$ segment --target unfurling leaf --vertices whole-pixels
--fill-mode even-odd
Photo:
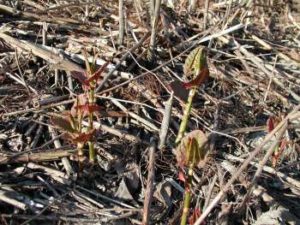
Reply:
[[[288,144],[287,140],[285,139],[287,138],[283,138],[280,142],[279,146],[277,146],[272,156],[272,166],[275,167],[283,153],[286,148]]]
[[[205,48],[206,47],[200,46],[192,51],[187,57],[183,68],[185,77],[190,81],[184,84],[186,88],[190,88],[192,87],[201,85],[206,79],[209,75],[209,72],[207,64],[207,52]]]
[[[76,79],[83,85],[88,86],[88,84],[87,80],[88,80],[85,73],[78,71],[71,71],[71,76]]]
[[[206,67],[204,68],[203,68],[197,77],[193,80],[189,82],[184,83],[183,86],[187,89],[189,89],[196,86],[200,86],[208,77],[209,75],[209,71],[207,67]]]
[[[81,133],[77,134],[72,138],[74,142],[81,143],[85,143],[91,140],[95,133],[95,130],[94,129],[92,130],[87,133]]]
[[[101,107],[100,106],[96,104],[91,104],[87,103],[83,105],[79,105],[75,106],[75,110],[76,110],[84,116],[82,117],[84,117],[91,114],[92,113],[99,111],[100,111]]]
[[[107,66],[108,66],[109,62],[107,62],[99,68],[95,73],[91,75],[87,81],[90,85],[92,83],[90,82],[96,81],[98,80],[103,72]]]
[[[79,111],[76,107],[79,105],[84,105],[88,103],[88,99],[86,95],[85,94],[81,94],[77,96],[76,100],[73,105],[71,109],[71,115],[74,117],[79,117],[77,116],[81,115],[83,114],[79,114],[83,112],[79,112]]]
[[[52,117],[50,121],[51,121],[52,124],[60,129],[65,131],[69,133],[73,133],[76,132],[76,131],[72,125],[72,124],[71,120],[67,117],[62,117],[56,116],[58,117]]]
[[[206,145],[207,141],[207,137],[206,136],[203,132],[199,130],[195,130],[187,134],[181,141],[176,150],[176,152],[177,160],[178,164],[181,168],[185,166],[195,165],[199,164],[201,160],[203,160],[206,154],[207,147]]]
[[[275,167],[279,160],[283,152],[287,145],[287,141],[286,138],[283,138],[283,139],[279,141],[278,145],[276,146],[272,156],[272,166]],[[278,116],[270,116],[267,121],[266,123],[267,127],[267,132],[272,132],[277,125],[281,122],[281,118]]]
[[[185,62],[183,69],[184,70],[184,74],[189,80],[190,76],[192,79],[195,79],[198,73],[204,68],[205,64],[207,64],[206,59],[206,51],[205,47],[201,46],[197,48],[196,48],[192,51],[190,53],[186,59]]]

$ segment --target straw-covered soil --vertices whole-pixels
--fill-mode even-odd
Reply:
[[[241,0],[162,1],[156,24],[155,46],[151,45],[151,1],[141,0],[125,0],[121,12],[118,1],[0,0],[0,224],[179,224],[182,213],[187,169],[177,163],[175,141],[185,106],[188,91],[182,85],[185,80],[183,69],[184,62],[190,52],[200,46],[206,47],[209,76],[197,89],[186,131],[202,130],[207,138],[205,145],[206,157],[194,168],[188,224],[253,224],[257,225],[274,224],[300,224],[300,30],[300,3],[296,0],[271,0],[267,1]],[[65,138],[65,132],[52,122],[53,115],[65,115],[85,89],[73,71],[85,72],[85,58],[96,63],[97,67],[108,64],[98,81],[95,96],[99,107],[98,116],[93,118],[96,163],[88,162],[88,144],[84,145],[84,156],[78,156],[76,144]],[[124,24],[124,39],[120,42],[120,23]],[[82,127],[89,123],[85,118]]]

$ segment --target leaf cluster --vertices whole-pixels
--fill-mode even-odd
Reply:
[[[206,144],[207,142],[207,138],[205,134],[200,130],[194,130],[186,135],[181,141],[176,150],[176,154],[177,160],[179,167],[183,168],[185,166],[189,167],[191,166],[195,166],[199,164],[201,160],[203,160],[206,154],[207,148]]]

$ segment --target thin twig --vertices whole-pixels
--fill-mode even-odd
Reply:
[[[171,118],[172,107],[174,94],[172,92],[171,95],[169,99],[165,104],[165,108],[164,115],[161,126],[160,130],[159,141],[159,147],[158,147],[160,150],[164,148],[167,136],[168,131]]]
[[[151,30],[150,47],[150,54],[151,54],[150,58],[153,59],[154,55],[154,50],[155,52],[156,45],[155,40],[156,42],[157,25],[159,20],[160,12],[161,0],[155,0],[154,14],[152,15],[151,20]]]
[[[70,162],[67,156],[63,156],[61,160],[64,167],[68,176],[75,174]],[[59,149],[60,148],[62,147],[61,143],[59,139],[56,139],[57,134],[56,133],[55,128],[54,130],[52,126],[48,126],[48,130],[52,138],[53,140],[54,138],[54,144],[55,148]]]
[[[212,210],[218,203],[226,192],[230,189],[230,187],[233,183],[240,175],[243,171],[247,167],[257,154],[261,151],[263,147],[281,128],[300,108],[299,104],[293,111],[286,116],[284,120],[279,123],[273,130],[273,131],[268,134],[265,138],[263,142],[253,151],[234,174],[228,182],[224,185],[223,190],[220,191],[198,219],[197,220],[194,225],[200,225]]]
[[[151,32],[147,32],[140,41],[128,50],[121,58],[119,62],[109,73],[104,76],[100,84],[97,88],[95,92],[97,92],[103,88],[105,83],[106,83],[113,73],[115,71],[120,67],[122,62],[127,58],[129,54],[141,46],[145,40],[149,37],[150,33]]]
[[[131,116],[133,118],[145,125],[147,129],[153,130],[158,132],[159,130],[159,128],[154,125],[154,124],[147,120],[134,113],[129,111],[126,107],[117,100],[115,99],[113,99],[110,101],[124,112]]]
[[[207,26],[208,15],[209,3],[210,1],[209,0],[205,0],[205,10],[203,24],[203,29],[206,30]]]
[[[156,144],[154,140],[152,140],[151,143],[151,145],[149,149],[149,158],[148,171],[147,186],[145,194],[144,206],[143,215],[142,225],[147,225],[149,224],[150,212],[151,204],[153,196],[154,184],[153,185],[155,178],[155,154]]]
[[[287,123],[286,122],[278,132],[276,136],[276,139],[269,148],[266,153],[264,157],[260,162],[250,184],[247,189],[247,193],[246,193],[242,202],[240,205],[241,209],[244,207],[249,197],[252,192],[254,187],[256,186],[257,180],[261,174],[264,166],[270,158],[278,145],[282,139],[283,136],[286,131],[287,127]]]
[[[117,44],[122,45],[123,45],[124,39],[125,28],[124,11],[124,0],[119,0],[119,43]]]

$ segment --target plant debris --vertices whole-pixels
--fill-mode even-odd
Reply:
[[[300,218],[300,12],[300,4],[295,0],[254,1],[162,0],[76,1],[32,0],[16,1],[0,0],[0,224],[179,224],[181,216],[185,209],[187,225],[196,224],[299,224]],[[183,138],[188,133],[197,131],[205,137],[205,156],[193,163],[193,173],[188,188],[191,194],[189,208],[184,207],[185,176],[189,170],[184,163],[177,163],[176,156],[190,160],[183,147],[179,150],[176,140],[188,96],[188,90],[191,86],[195,93]],[[205,70],[197,71],[196,77],[186,77],[184,73],[193,72],[200,60],[198,50],[205,48]],[[76,124],[79,130],[74,130],[73,117],[76,110],[83,114]],[[197,136],[192,136],[190,147],[197,154]],[[83,93],[87,94],[83,103],[79,100]],[[184,66],[188,57],[190,68]],[[79,145],[86,142],[90,145]]]

